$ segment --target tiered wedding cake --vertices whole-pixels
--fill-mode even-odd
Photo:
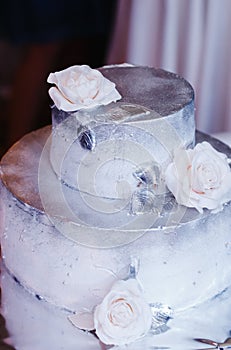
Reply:
[[[18,350],[71,349],[91,350],[114,346],[120,348],[126,345],[128,349],[170,348],[174,349],[201,348],[192,338],[217,338],[222,341],[229,336],[230,324],[231,246],[231,173],[229,165],[230,149],[225,145],[199,132],[195,133],[193,89],[185,80],[174,74],[153,68],[120,65],[93,70],[86,66],[76,66],[49,75],[48,82],[55,85],[49,91],[54,103],[52,110],[52,130],[49,126],[27,135],[11,148],[3,158],[1,164],[1,243],[3,259],[2,286],[2,310],[14,345]]]

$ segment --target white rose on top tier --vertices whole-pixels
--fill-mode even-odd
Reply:
[[[203,212],[203,208],[207,208],[216,212],[220,211],[225,203],[231,200],[231,172],[226,155],[217,151],[207,142],[202,142],[193,149],[184,150],[179,148],[175,153],[173,161],[168,167],[165,174],[167,187],[168,187],[175,197],[178,203],[190,207],[196,208],[199,212]]]
[[[126,281],[121,280],[116,282],[109,293],[105,297],[101,304],[96,307],[94,314],[94,323],[97,335],[104,344],[115,345],[124,345],[133,342],[147,334],[151,327],[152,319],[152,315],[151,310],[148,304],[145,300],[138,282],[134,279],[130,279]]]
[[[50,73],[47,80],[48,83],[54,84],[57,86],[49,88],[49,95],[54,102],[57,108],[67,112],[75,111],[81,109],[92,108],[101,105],[106,105],[122,98],[116,89],[115,84],[107,79],[96,69],[92,69],[86,65],[79,66],[75,65],[59,72]]]

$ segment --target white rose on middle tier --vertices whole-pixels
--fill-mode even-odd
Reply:
[[[194,149],[179,149],[175,152],[173,162],[167,167],[165,175],[166,185],[175,197],[177,202],[188,207],[195,207],[199,212],[203,212],[203,208],[209,209],[216,213],[222,209],[224,204],[231,200],[231,173],[226,154],[217,151],[207,142],[203,142],[196,145]]]

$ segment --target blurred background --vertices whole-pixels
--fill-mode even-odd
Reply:
[[[179,74],[187,79],[194,87],[196,98],[196,122],[199,130],[209,133],[231,132],[231,42],[230,38],[231,28],[231,0],[225,0],[45,0],[2,0],[0,16],[0,156],[4,153],[13,143],[29,131],[51,123],[49,103],[47,77],[50,72],[61,70],[75,64],[87,64],[94,68],[106,64],[127,62],[139,65],[147,65],[166,69]]]

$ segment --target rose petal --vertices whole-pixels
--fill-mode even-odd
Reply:
[[[86,330],[89,331],[94,330],[94,317],[93,313],[85,311],[83,311],[70,316],[68,318],[74,326],[82,330]]]
[[[62,110],[67,112],[71,112],[75,111],[79,109],[79,105],[73,104],[63,97],[63,96],[59,90],[55,87],[51,87],[49,90],[49,94],[51,98],[54,102],[56,106],[59,110]]]
[[[47,82],[53,84],[58,84],[58,79],[56,77],[56,73],[50,73],[47,79]]]

